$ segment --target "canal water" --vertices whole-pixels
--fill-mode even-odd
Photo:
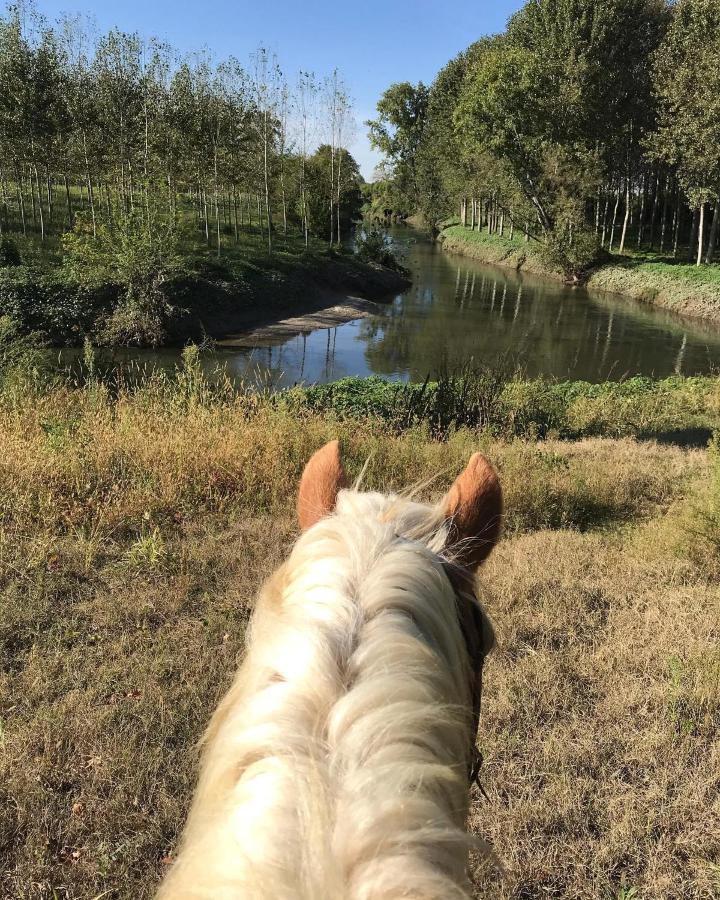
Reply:
[[[520,369],[529,377],[544,376],[592,381],[617,380],[638,374],[659,377],[708,373],[720,367],[720,327],[683,318],[619,296],[572,287],[448,254],[411,228],[396,228],[391,236],[401,261],[412,272],[412,286],[382,309],[380,314],[266,346],[220,351],[218,355],[234,377],[267,380],[278,386],[331,381],[350,375],[379,375],[392,379],[421,381],[427,376],[471,362]],[[167,352],[155,362],[169,362]]]

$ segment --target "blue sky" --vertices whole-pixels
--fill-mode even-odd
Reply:
[[[523,5],[522,0],[404,0],[370,0],[343,4],[326,0],[251,0],[215,0],[201,4],[164,0],[125,0],[119,4],[88,0],[38,0],[38,7],[51,21],[63,13],[89,13],[102,31],[116,24],[121,29],[160,37],[184,52],[208,46],[218,57],[234,55],[242,61],[261,43],[276,52],[291,82],[301,67],[324,75],[337,66],[344,76],[355,102],[356,136],[351,149],[367,178],[371,176],[376,159],[369,146],[363,121],[374,115],[375,105],[382,91],[394,81],[431,82],[438,70],[452,57],[482,35],[501,31],[509,15]]]

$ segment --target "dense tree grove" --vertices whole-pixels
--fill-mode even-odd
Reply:
[[[52,28],[27,4],[11,6],[0,20],[0,231],[45,239],[79,229],[98,237],[100,231],[131,220],[151,236],[163,232],[153,224],[191,226],[219,255],[246,227],[261,231],[271,253],[274,232],[292,227],[339,244],[341,230],[359,210],[361,181],[358,167],[343,146],[352,123],[348,92],[337,71],[322,80],[305,71],[290,86],[273,55],[261,47],[244,68],[235,58],[216,63],[201,53],[183,60],[166,44],[113,30],[95,39],[80,20],[67,18]]]
[[[500,233],[521,231],[569,274],[578,274],[604,251],[622,252],[631,247],[646,248],[708,264],[714,259],[720,225],[720,5],[714,0],[533,0],[510,19],[504,34],[478,41],[446,65],[430,88],[406,84],[392,85],[378,104],[378,120],[368,123],[374,145],[385,153],[394,179],[394,192],[385,181],[382,190],[386,198],[394,197],[397,212],[419,211],[435,230],[448,216],[458,216],[466,226]]]

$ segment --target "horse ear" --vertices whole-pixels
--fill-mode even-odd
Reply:
[[[453,547],[459,563],[474,570],[486,559],[499,539],[502,525],[502,491],[497,473],[488,460],[481,453],[476,453],[471,458],[464,472],[456,479],[444,501],[443,509],[450,526],[449,545]]]
[[[346,485],[345,474],[341,463],[339,441],[335,440],[325,445],[312,456],[306,466],[301,479],[297,502],[298,521],[302,530],[307,530],[334,510],[339,490]]]

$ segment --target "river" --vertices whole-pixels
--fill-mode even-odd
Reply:
[[[712,324],[686,319],[619,296],[577,288],[483,264],[468,258],[447,254],[412,228],[396,228],[390,234],[401,258],[412,274],[412,286],[376,315],[266,346],[218,352],[233,377],[269,380],[278,386],[331,381],[350,375],[379,375],[392,379],[420,381],[444,368],[456,368],[469,361],[523,370],[529,378],[540,375],[596,382],[639,375],[663,377],[673,374],[691,375],[707,373],[720,367],[720,329]],[[176,356],[166,351],[161,354],[136,354],[157,363],[173,362]]]

